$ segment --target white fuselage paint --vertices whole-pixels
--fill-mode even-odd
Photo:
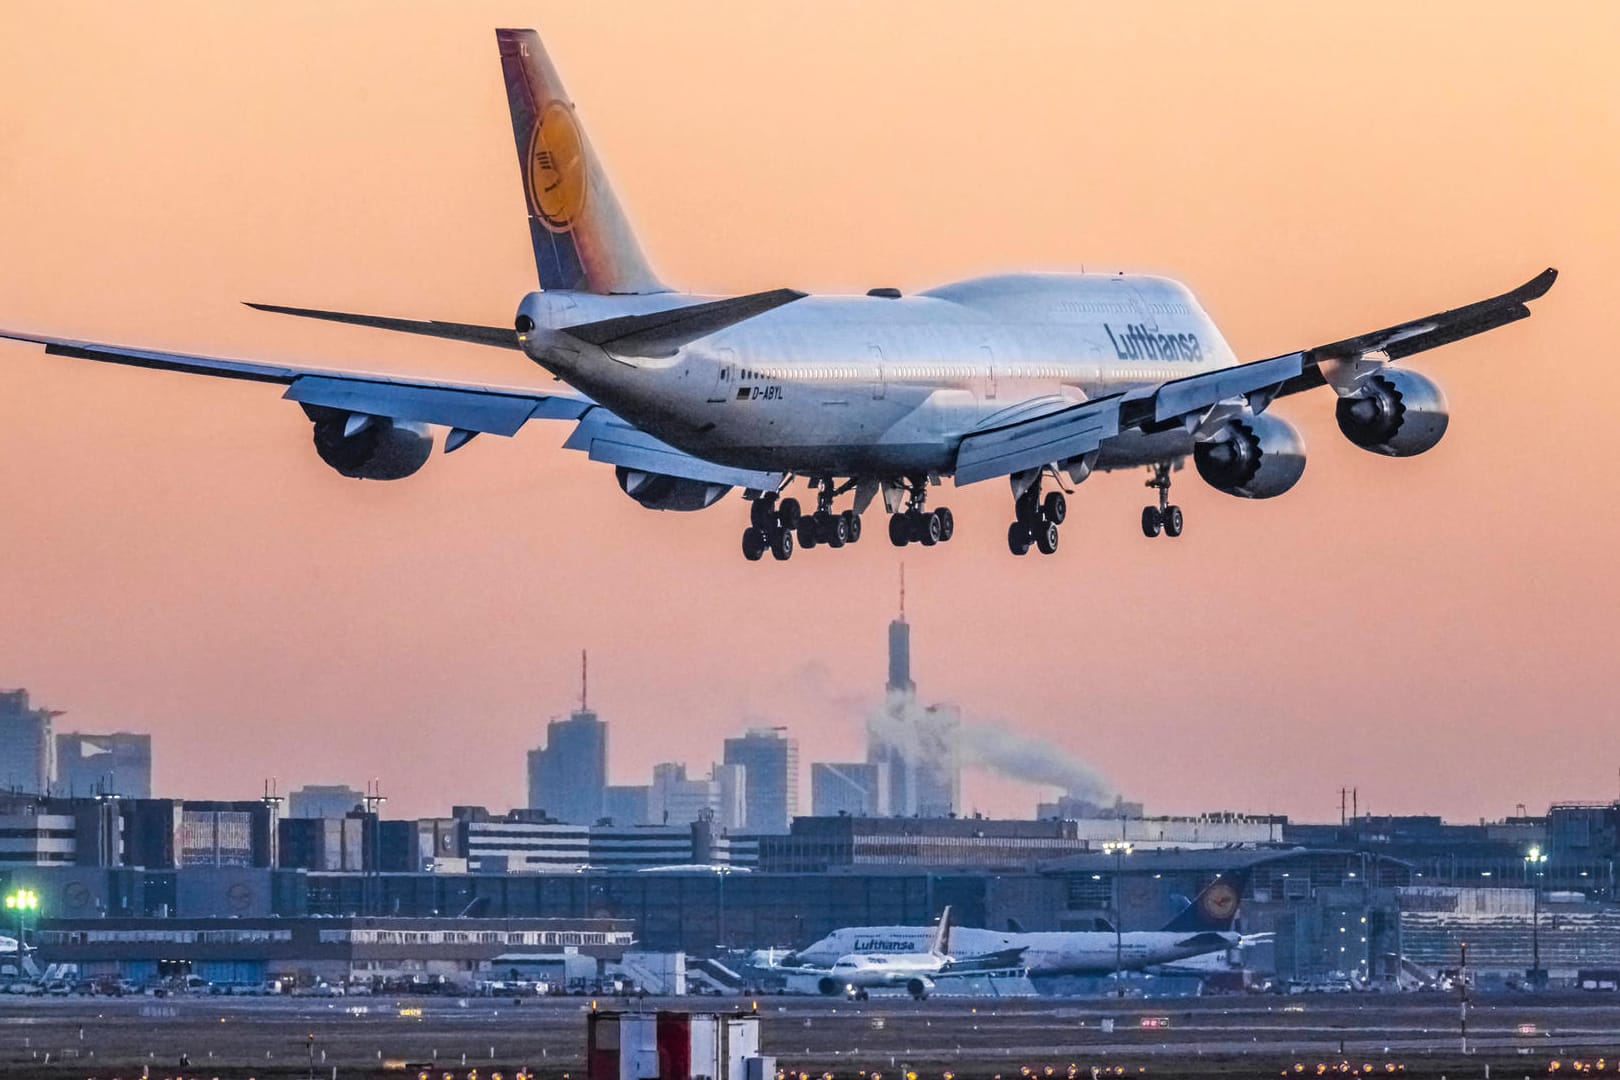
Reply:
[[[807,297],[708,335],[664,358],[618,357],[557,332],[567,326],[676,308],[714,298],[678,294],[607,296],[576,293],[531,293],[519,307],[536,328],[521,338],[526,355],[623,418],[688,453],[727,465],[821,475],[881,477],[951,472],[960,440],[974,430],[1123,390],[1229,366],[1238,362],[1213,322],[1183,285],[1164,278],[1117,275],[1011,274],[962,281],[907,297]],[[1191,452],[1191,437],[1177,431],[1115,439],[1097,467],[1108,468],[1167,460]]]
[[[1243,938],[1236,932],[1127,931],[1117,936],[1111,931],[1004,932],[953,926],[949,950],[959,961],[1015,949],[1024,949],[1018,964],[1032,975],[1106,974],[1116,970],[1116,957],[1121,970],[1133,971],[1239,947]],[[839,929],[792,956],[790,963],[819,968],[858,956],[890,955],[904,948],[925,949],[935,933],[931,927],[889,927]]]

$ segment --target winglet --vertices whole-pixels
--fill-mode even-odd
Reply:
[[[1522,303],[1538,299],[1546,294],[1555,282],[1558,276],[1557,268],[1548,268],[1540,274],[1508,295],[1512,299]]]

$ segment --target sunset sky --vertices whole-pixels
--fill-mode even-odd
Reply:
[[[1479,4],[773,4],[323,3],[0,5],[0,326],[103,341],[519,385],[546,380],[520,354],[281,318],[241,307],[243,300],[505,325],[535,277],[492,28],[538,28],[659,274],[689,291],[912,289],[1008,269],[1143,270],[1187,281],[1246,360],[1318,344],[1492,295],[1555,265],[1562,276],[1530,320],[1413,359],[1450,395],[1452,428],[1431,455],[1392,461],[1354,449],[1337,431],[1327,390],[1279,403],[1312,449],[1304,480],[1280,500],[1244,502],[1177,474],[1187,535],[1148,542],[1137,528],[1145,471],[1093,477],[1076,492],[1057,557],[1009,557],[1005,483],[934,492],[958,520],[951,545],[901,554],[876,527],[859,547],[749,565],[737,550],[747,506],[735,495],[702,514],[653,514],[620,493],[608,468],[559,449],[566,427],[533,424],[512,441],[489,437],[397,484],[350,482],[318,461],[304,415],[271,387],[109,367],[0,344],[0,680],[66,712],[58,728],[152,733],[159,792],[194,797],[257,797],[262,785],[381,781],[391,815],[433,815],[456,803],[523,804],[523,754],[575,699],[579,648],[592,650],[592,703],[610,723],[611,780],[641,783],[655,761],[686,760],[699,772],[748,723],[789,724],[807,761],[857,758],[884,679],[884,640],[904,556],[922,696],[1062,746],[1156,813],[1232,809],[1329,819],[1345,784],[1374,812],[1437,812],[1462,820],[1620,794],[1620,505],[1613,476],[1620,443],[1620,65],[1620,4]],[[1050,792],[970,772],[968,808],[1023,815]]]

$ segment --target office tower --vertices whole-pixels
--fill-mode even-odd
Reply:
[[[887,766],[871,763],[812,763],[811,770],[812,814],[820,818],[840,815],[880,817],[890,814],[889,797],[890,770]]]
[[[95,795],[114,795],[126,798],[150,799],[152,762],[151,735],[122,733],[110,734],[62,733],[55,736],[56,770],[55,794],[65,797],[85,797]]]
[[[723,759],[726,765],[738,765],[746,769],[745,828],[751,833],[781,833],[787,831],[792,818],[798,814],[798,748],[796,740],[786,737],[784,728],[756,728],[741,737],[725,739]]]
[[[902,567],[899,616],[888,625],[888,676],[884,708],[869,721],[867,763],[888,769],[888,812],[898,816],[946,817],[955,813],[960,805],[960,715],[953,706],[919,707],[911,673],[910,628],[905,615],[905,587]]]
[[[49,794],[54,768],[54,743],[52,737],[52,721],[61,712],[30,708],[27,690],[0,691],[0,791],[42,795]]]
[[[587,825],[595,824],[603,815],[607,768],[607,727],[588,706],[588,670],[583,652],[580,707],[563,720],[553,720],[548,723],[546,745],[528,754],[528,808],[543,811],[555,821]]]
[[[366,797],[363,793],[346,785],[306,785],[291,792],[288,797],[288,817],[295,819],[326,818],[341,818],[353,812],[364,810]]]
[[[662,763],[655,766],[649,792],[648,822],[653,825],[688,825],[700,820],[709,820],[719,827],[736,828],[738,823],[727,819],[741,816],[746,795],[746,775],[743,769],[723,766],[715,766],[707,779],[689,779],[685,764]]]
[[[604,790],[603,817],[610,820],[613,825],[620,827],[632,827],[650,823],[649,813],[650,785],[608,785]]]

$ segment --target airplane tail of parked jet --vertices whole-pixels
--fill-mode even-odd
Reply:
[[[568,96],[534,29],[499,29],[497,38],[528,211],[538,276],[542,289],[612,294],[669,292],[651,270],[601,165],[591,149]]]
[[[1249,876],[1247,869],[1222,873],[1199,892],[1190,905],[1163,927],[1167,932],[1224,932],[1232,929]]]
[[[929,954],[938,957],[948,957],[950,953],[950,940],[952,909],[950,905],[946,905],[943,910],[930,945]]]

